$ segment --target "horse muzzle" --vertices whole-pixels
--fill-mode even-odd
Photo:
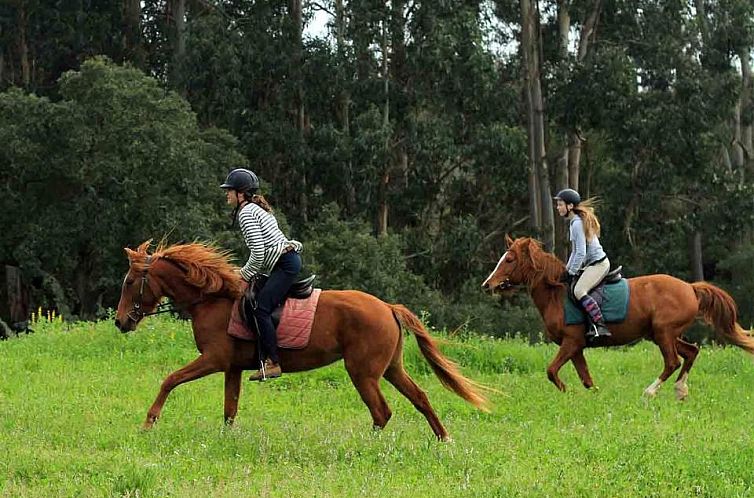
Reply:
[[[511,283],[509,278],[506,278],[496,285],[497,286],[492,287],[486,282],[481,286],[486,290],[490,290],[493,292],[502,292],[509,291],[514,289],[514,284]]]
[[[132,317],[129,316],[123,320],[116,318],[114,321],[117,328],[123,333],[127,333],[133,331],[136,327],[136,321],[133,320]]]

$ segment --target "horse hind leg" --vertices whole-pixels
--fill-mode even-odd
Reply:
[[[555,357],[547,368],[548,379],[562,392],[566,392],[566,386],[558,376],[558,372],[565,363],[570,360],[575,353],[579,350],[579,347],[573,339],[565,338],[562,343]]]
[[[578,350],[572,356],[571,360],[583,384],[586,389],[591,389],[594,385],[593,381],[589,372],[586,360],[583,354],[583,350]]]
[[[392,413],[379,387],[379,380],[381,373],[376,375],[369,371],[365,371],[363,366],[359,362],[346,360],[345,365],[348,373],[361,398],[369,410],[373,420],[374,429],[381,429],[385,427],[391,417]]]
[[[425,393],[406,372],[400,360],[391,365],[384,375],[385,379],[389,382],[414,405],[417,410],[424,415],[437,438],[442,441],[450,441],[450,436],[434,411]]]
[[[680,338],[677,341],[677,348],[678,352],[684,360],[675,385],[675,393],[678,400],[681,401],[686,399],[688,395],[688,386],[687,384],[688,374],[699,352],[699,348],[695,345],[687,342]]]
[[[678,357],[677,343],[677,339],[680,335],[671,330],[656,330],[654,342],[658,345],[663,356],[664,364],[664,368],[659,377],[644,390],[644,395],[648,397],[654,397],[657,393],[664,382],[680,367],[681,363]]]

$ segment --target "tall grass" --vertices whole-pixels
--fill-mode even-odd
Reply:
[[[661,372],[661,354],[651,343],[625,349],[587,351],[587,358],[599,391],[584,391],[570,365],[562,370],[570,391],[562,395],[547,381],[544,369],[556,350],[554,345],[530,346],[522,340],[496,340],[477,337],[450,338],[442,349],[463,366],[465,374],[500,389],[492,414],[480,413],[443,388],[431,374],[412,337],[407,339],[407,369],[424,389],[455,442],[437,443],[423,417],[386,382],[383,389],[394,414],[385,431],[372,432],[371,420],[341,364],[263,384],[244,384],[236,427],[222,427],[223,375],[216,375],[178,387],[171,395],[155,430],[143,433],[139,428],[164,376],[197,356],[188,325],[178,320],[150,317],[135,333],[121,336],[110,322],[73,324],[41,321],[34,334],[0,343],[0,495],[11,496],[525,496],[754,496],[754,447],[750,422],[754,365],[740,350],[705,347],[690,375],[690,400],[677,403],[668,384],[653,401],[642,400],[641,391]]]

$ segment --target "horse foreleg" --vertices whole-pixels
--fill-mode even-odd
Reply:
[[[232,425],[237,414],[239,397],[241,388],[242,369],[232,369],[225,372],[225,388],[224,411],[224,420],[226,425]]]
[[[220,366],[213,360],[202,355],[184,367],[170,374],[163,382],[159,392],[154,402],[150,408],[143,426],[144,429],[150,429],[159,417],[163,406],[170,392],[179,385],[221,370]]]
[[[564,339],[555,357],[548,367],[547,370],[547,374],[549,379],[560,391],[565,392],[566,388],[565,384],[559,378],[558,373],[560,369],[574,354],[579,348],[576,344],[565,339]]]
[[[688,374],[699,352],[699,348],[695,345],[687,342],[679,338],[677,341],[677,348],[678,352],[684,359],[679,375],[675,384],[675,391],[677,399],[680,401],[684,400],[688,395],[688,386],[687,384]]]
[[[594,384],[589,372],[587,364],[582,350],[578,349],[572,356],[571,360],[585,388],[589,389],[593,387]]]

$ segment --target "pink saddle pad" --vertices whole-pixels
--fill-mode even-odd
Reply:
[[[317,288],[312,292],[311,296],[305,299],[287,299],[284,305],[280,321],[277,329],[278,347],[288,349],[299,349],[304,348],[308,345],[315,314],[321,290]],[[244,340],[256,340],[256,333],[247,326],[240,317],[238,299],[233,306],[227,333],[236,338]]]

